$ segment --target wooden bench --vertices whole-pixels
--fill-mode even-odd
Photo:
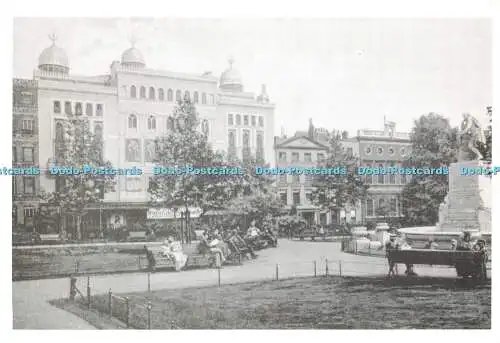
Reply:
[[[322,236],[318,231],[311,229],[305,229],[297,234],[296,237],[297,237],[301,240],[305,240],[303,239],[307,237],[309,238],[313,241],[317,239],[315,238],[320,238],[326,239],[327,234],[328,234],[327,230],[324,230],[324,234]]]
[[[57,242],[61,241],[59,234],[40,234],[40,241],[43,242]]]
[[[221,266],[220,258],[215,254],[191,254],[193,255],[188,255],[185,267],[197,268],[201,268],[212,267],[217,268]],[[148,270],[153,271],[160,269],[167,269],[175,268],[175,261],[172,257],[163,255],[163,248],[151,247],[147,249],[149,253],[154,260],[154,267],[151,266],[148,258]]]
[[[387,251],[387,258],[394,263],[403,263],[407,265],[437,265],[452,266],[456,268],[458,276],[463,277],[471,276],[477,278],[486,279],[486,272],[487,254],[483,251],[467,251],[445,250],[411,249],[405,250],[391,249]]]
[[[149,263],[148,269],[152,271],[158,269],[171,268],[175,268],[175,262],[171,257],[163,255],[163,250],[160,248],[148,248],[148,253],[150,253],[152,258],[154,259],[154,267],[152,267],[150,263],[148,257],[148,265]]]
[[[131,242],[143,242],[147,241],[147,238],[146,231],[130,231],[127,240]]]

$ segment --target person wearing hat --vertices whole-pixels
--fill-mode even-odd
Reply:
[[[237,248],[239,247],[243,247],[247,248],[253,259],[257,258],[257,256],[251,246],[246,243],[244,239],[240,236],[238,230],[236,230],[238,229],[232,230],[231,234],[228,240],[230,242]]]
[[[391,234],[390,237],[389,241],[387,242],[385,246],[386,250],[386,257],[388,258],[389,268],[388,274],[387,277],[389,277],[397,275],[397,264],[392,260],[390,256],[390,252],[397,249],[396,236],[397,235]]]
[[[183,249],[181,243],[177,241],[174,241],[173,237],[169,237],[168,240],[170,248],[170,253],[174,261],[176,271],[180,271],[185,267],[187,260],[187,256],[183,251]]]
[[[425,249],[435,250],[438,249],[439,245],[435,242],[435,239],[431,237],[428,241],[425,247]]]
[[[452,239],[451,242],[451,246],[450,250],[455,250],[457,249],[457,245],[458,243],[456,239]]]
[[[472,249],[471,234],[470,232],[466,231],[460,235],[460,237],[456,250],[462,250],[462,251],[466,250],[470,250]]]

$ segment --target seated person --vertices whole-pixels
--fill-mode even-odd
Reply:
[[[255,221],[252,221],[250,226],[245,237],[253,240],[254,239],[258,238],[258,237],[261,233],[259,229],[255,226]]]
[[[208,243],[211,252],[216,254],[220,254],[221,259],[222,263],[226,261],[226,255],[229,252],[226,244],[221,240],[220,236],[215,238]]]
[[[473,244],[471,240],[471,233],[469,232],[464,232],[461,236],[458,242],[456,251],[457,250],[463,250],[461,251],[468,250],[472,250],[473,246]]]
[[[425,249],[429,249],[434,250],[438,249],[439,245],[437,244],[433,238],[429,238],[429,239],[425,246]]]
[[[186,265],[187,259],[187,255],[183,253],[182,245],[178,242],[174,241],[173,237],[169,237],[162,246],[162,252],[163,256],[170,258],[174,261],[176,271],[180,271]]]
[[[242,247],[246,248],[254,259],[257,257],[251,246],[247,245],[247,244],[243,238],[239,235],[237,230],[233,230],[228,240],[230,242],[237,248],[242,248]]]
[[[457,240],[453,239],[451,241],[451,245],[450,250],[456,250],[457,248],[457,244],[458,244]]]

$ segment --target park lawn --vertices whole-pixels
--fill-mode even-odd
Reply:
[[[142,246],[139,245],[132,249],[130,247],[126,250],[122,247],[105,250],[93,247],[85,248],[70,248],[32,249],[16,249],[12,251],[12,280],[40,279],[43,278],[62,277],[77,273],[97,273],[130,272],[137,271],[147,266],[147,261],[144,254],[142,254]],[[189,246],[184,249],[187,254],[194,252],[194,247]]]
[[[491,284],[473,287],[452,279],[421,278],[392,280],[367,278],[318,277],[228,285],[222,287],[196,288],[157,291],[150,293],[138,293],[122,294],[131,298],[131,325],[136,328],[147,328],[147,312],[144,306],[149,300],[152,304],[151,315],[151,329],[411,329],[491,329]],[[106,313],[108,304],[106,295],[95,296],[94,308]],[[118,308],[113,315],[123,318],[123,313]]]

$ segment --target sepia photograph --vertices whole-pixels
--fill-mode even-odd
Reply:
[[[13,22],[12,118],[12,163],[2,167],[3,178],[12,179],[12,326],[14,330],[295,330],[492,329],[492,180],[500,170],[492,161],[493,67],[493,20],[489,18],[177,18],[165,17],[16,17]]]

